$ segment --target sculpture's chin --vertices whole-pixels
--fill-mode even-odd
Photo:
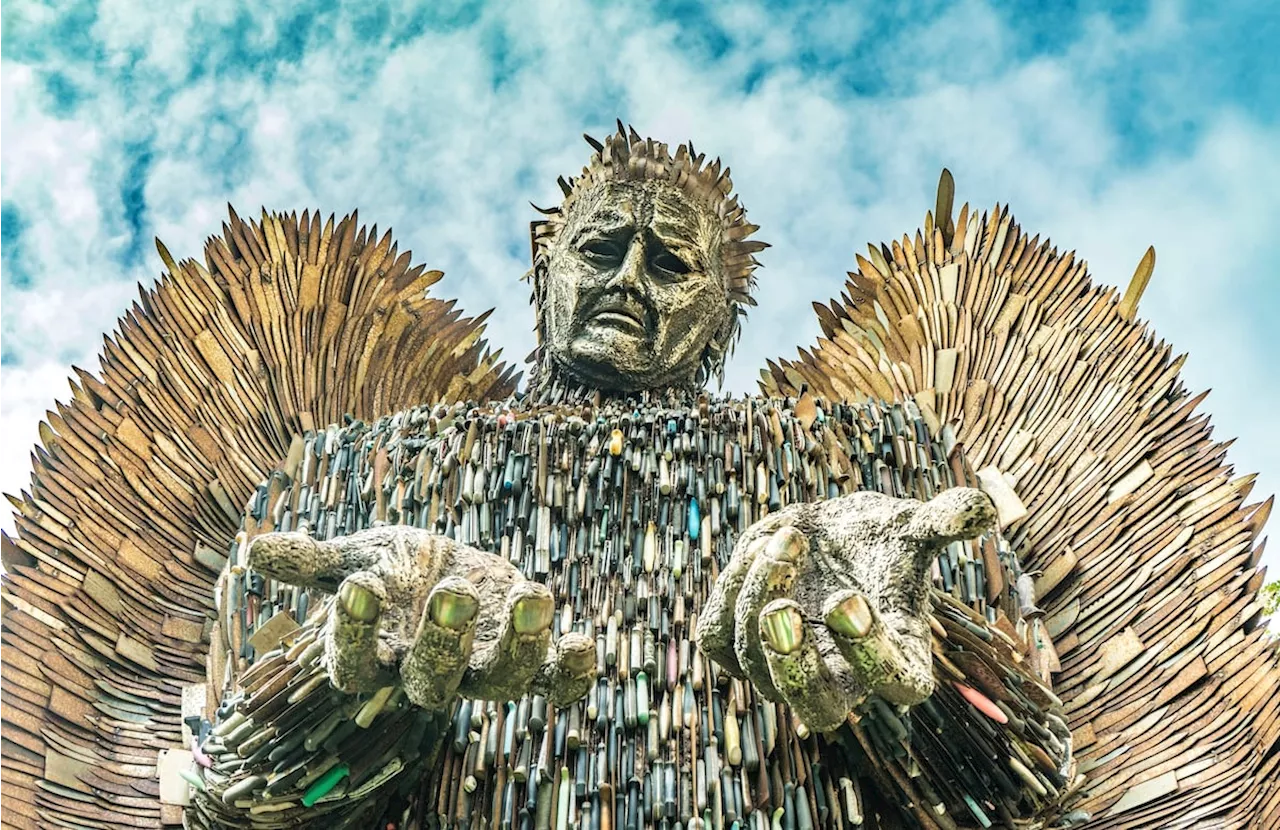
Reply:
[[[639,353],[635,351],[610,350],[602,344],[593,344],[593,348],[577,350],[562,365],[573,376],[589,385],[610,391],[636,391],[651,386],[650,372],[652,365],[647,365],[639,359]]]
[[[630,392],[677,385],[681,382],[678,369],[670,365],[656,350],[649,337],[636,335],[626,330],[594,326],[574,340],[568,352],[557,361],[568,374],[587,384],[607,391]]]

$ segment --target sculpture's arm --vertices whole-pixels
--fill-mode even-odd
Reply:
[[[946,546],[992,530],[997,515],[990,499],[978,490],[957,486],[924,503],[863,491],[816,503],[792,505],[756,523],[743,534],[703,609],[697,632],[699,648],[733,674],[747,678],[764,696],[786,704],[807,727],[848,743],[854,752],[877,760],[865,766],[879,776],[883,793],[899,792],[903,807],[916,811],[922,803],[937,813],[947,805],[976,817],[1000,810],[1026,819],[1058,813],[1072,784],[1070,735],[1053,694],[1022,668],[1022,649],[999,628],[947,594],[931,591],[933,558]]]
[[[531,691],[560,706],[585,696],[595,677],[595,642],[572,632],[551,643],[554,603],[546,586],[525,580],[507,560],[414,527],[389,525],[318,543],[304,532],[271,533],[255,538],[248,550],[248,565],[257,573],[302,587],[336,592],[288,643],[261,658],[243,678],[244,693],[225,710],[198,758],[198,793],[187,815],[233,826],[252,826],[256,815],[269,815],[272,821],[348,821],[368,815],[408,778],[405,767],[428,760],[440,734],[431,728],[436,716],[447,712],[459,694],[472,699],[507,700]]]

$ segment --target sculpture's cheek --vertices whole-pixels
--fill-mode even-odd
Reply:
[[[572,333],[572,323],[578,303],[581,275],[566,272],[564,268],[554,268],[548,273],[546,291],[546,307],[544,311],[544,319],[550,348],[555,352],[565,348]]]
[[[726,323],[729,311],[726,297],[722,287],[709,277],[702,276],[687,283],[664,287],[653,294],[659,309],[660,321],[656,338],[654,361],[669,370],[695,366],[706,349]]]

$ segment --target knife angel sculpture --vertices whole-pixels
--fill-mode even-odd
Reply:
[[[953,211],[949,173],[920,231],[868,250],[830,303],[815,305],[823,336],[795,358],[769,362],[756,395],[736,400],[709,393],[752,301],[758,243],[720,163],[618,129],[532,229],[538,346],[528,387],[481,340],[484,318],[466,318],[431,292],[439,279],[374,229],[309,213],[230,217],[197,262],[160,253],[166,270],[106,339],[98,373],[76,369],[70,397],[43,422],[29,490],[13,498],[18,534],[3,539],[4,827],[280,827],[705,828],[1266,826],[1280,822],[1276,655],[1260,613],[1260,536],[1272,502],[1249,503],[1252,476],[1235,477],[1178,374],[1182,361],[1135,316],[1155,255],[1149,251],[1125,296],[1093,283],[1082,260],[1025,234],[1006,209]]]

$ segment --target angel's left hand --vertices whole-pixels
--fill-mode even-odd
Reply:
[[[930,567],[934,557],[949,542],[975,537],[995,526],[996,512],[987,495],[972,488],[953,488],[924,503],[865,491],[814,504],[792,505],[762,520],[744,532],[699,618],[697,636],[700,649],[734,675],[749,679],[766,697],[786,703],[809,728],[824,731],[836,728],[872,693],[894,704],[915,705],[934,691],[929,622]]]

